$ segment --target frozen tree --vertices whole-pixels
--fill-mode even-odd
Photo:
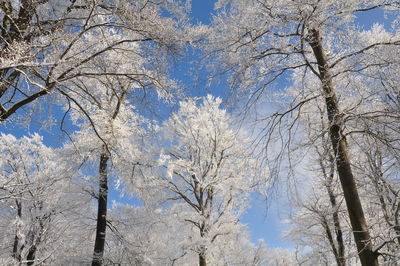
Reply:
[[[296,193],[296,199],[294,205],[295,213],[290,220],[292,227],[288,234],[293,240],[297,244],[305,251],[302,255],[304,263],[321,263],[329,265],[336,263],[338,265],[357,264],[356,255],[352,248],[353,242],[350,237],[349,218],[344,209],[342,192],[338,185],[338,181],[332,152],[329,148],[327,134],[319,135],[325,126],[317,123],[312,119],[307,126],[309,130],[307,135],[312,139],[315,155],[310,155],[307,172],[310,177],[301,186],[306,187],[307,193]],[[354,170],[361,198],[365,207],[367,219],[370,223],[371,235],[375,242],[384,263],[390,264],[396,262],[398,258],[397,254],[399,250],[396,231],[398,203],[397,199],[398,183],[398,173],[396,153],[386,145],[369,134],[362,137],[350,138],[354,144],[352,157]],[[371,111],[375,108],[371,107]]]
[[[179,110],[173,114],[163,125],[162,130],[165,136],[165,146],[160,156],[159,163],[164,170],[154,181],[157,187],[166,187],[166,200],[171,202],[171,207],[177,216],[177,220],[191,224],[197,231],[191,234],[191,247],[198,255],[200,265],[205,266],[209,260],[212,265],[212,257],[213,248],[223,244],[226,238],[232,235],[240,234],[241,226],[238,222],[240,215],[247,206],[250,191],[254,190],[254,186],[263,183],[258,177],[265,177],[260,173],[256,176],[257,166],[250,154],[249,141],[243,131],[236,129],[232,119],[226,111],[220,108],[221,100],[208,95],[199,106],[194,99],[181,102]],[[263,182],[264,187],[268,185]]]
[[[180,219],[180,208],[166,208],[166,206],[138,206],[129,205],[113,202],[109,215],[110,231],[108,235],[108,251],[104,261],[109,264],[134,265],[198,265],[199,260],[197,251],[193,246],[193,239],[197,233],[198,229],[193,227],[189,222]],[[254,245],[249,239],[249,235],[244,225],[242,225],[242,231],[238,234],[228,234],[207,248],[207,263],[211,265],[234,265],[257,266],[267,265],[276,266],[287,266],[296,265],[294,254],[288,250],[267,248],[262,240],[258,245]]]
[[[110,230],[108,243],[110,243],[105,261],[130,265],[192,265],[196,264],[196,253],[185,249],[185,244],[192,230],[189,224],[176,219],[176,213],[165,209],[146,205],[142,206],[126,205],[120,203],[114,202],[110,211],[110,216],[109,220],[110,226]]]
[[[76,153],[88,158],[87,163],[93,163],[93,157],[98,156],[99,193],[95,195],[98,200],[98,218],[93,265],[100,265],[104,250],[105,240],[109,168],[112,162],[115,169],[119,168],[117,162],[125,160],[130,169],[132,164],[138,164],[140,140],[143,129],[134,111],[135,99],[140,95],[145,100],[160,98],[170,98],[177,87],[176,83],[167,77],[168,55],[177,52],[182,43],[179,29],[185,18],[185,5],[179,1],[81,1],[65,2],[55,1],[23,1],[9,6],[16,15],[15,21],[24,20],[29,23],[35,37],[27,43],[27,50],[34,55],[32,62],[18,61],[16,65],[5,59],[4,72],[6,76],[15,76],[15,82],[8,81],[5,93],[2,97],[6,100],[1,118],[5,119],[21,107],[41,96],[53,92],[52,102],[65,106],[65,115],[62,119],[62,127],[65,133],[64,123],[68,118],[67,113],[72,112],[72,122],[80,129],[73,134],[69,133],[77,148]],[[47,25],[49,21],[58,25],[46,35],[42,34],[43,23]],[[4,43],[5,49],[11,49],[10,40]],[[50,108],[52,104],[48,103],[46,107]],[[24,15],[28,11],[33,14]],[[26,86],[21,84],[24,79]]]
[[[308,186],[303,192],[296,201],[292,203],[295,213],[291,215],[289,222],[291,226],[286,235],[300,248],[299,260],[307,265],[311,265],[316,263],[322,265],[352,265],[358,260],[353,257],[357,255],[352,252],[351,230],[348,226],[348,218],[345,212],[342,195],[338,193],[337,180],[328,180],[321,176],[311,175],[315,182],[308,182],[303,186]]]
[[[17,111],[47,94],[60,92],[68,95],[68,87],[79,82],[79,77],[94,76],[125,76],[132,80],[140,80],[140,84],[156,83],[160,86],[165,86],[165,83],[159,83],[165,71],[165,55],[170,51],[176,51],[181,44],[183,38],[179,37],[180,26],[185,20],[186,5],[179,1],[150,1],[146,0],[132,1],[73,0],[66,1],[52,0],[37,1],[31,0],[4,0],[0,5],[1,35],[0,69],[1,73],[0,104],[0,120],[5,120]],[[121,58],[134,62],[139,58],[147,63],[144,69],[141,64],[129,69],[121,68],[99,68],[96,62],[107,57],[107,65],[118,65]],[[84,89],[81,83],[77,88]]]
[[[334,155],[330,148],[328,135],[325,131],[326,126],[323,119],[311,119],[312,115],[309,114],[306,123],[306,127],[308,130],[306,134],[312,144],[308,158],[306,170],[308,178],[299,184],[307,191],[301,193],[295,192],[292,205],[296,212],[290,219],[290,223],[292,227],[287,234],[302,249],[306,250],[305,254],[301,254],[304,258],[301,260],[311,264],[316,262],[327,265],[336,264],[339,266],[347,265],[355,254],[348,254],[351,228],[347,227],[348,222],[343,203],[343,197],[336,171]]]
[[[400,241],[399,237],[400,235],[399,219],[400,214],[399,195],[400,190],[398,160],[400,159],[385,145],[375,139],[366,137],[358,139],[358,160],[355,161],[355,172],[365,181],[361,183],[361,191],[367,211],[367,216],[370,221],[372,234],[377,240],[379,251],[383,258],[385,263],[390,264],[395,264],[399,261]]]
[[[58,255],[56,251],[63,248],[67,243],[66,236],[71,227],[77,226],[73,214],[78,206],[82,211],[89,202],[88,197],[78,196],[80,189],[73,181],[73,177],[77,174],[76,164],[71,161],[66,161],[62,158],[63,150],[49,148],[44,145],[40,136],[35,135],[18,139],[11,135],[0,135],[0,142],[1,155],[0,198],[1,217],[2,252],[0,256],[3,264],[13,263],[30,265],[53,261]]]
[[[89,168],[94,164],[98,164],[98,176],[99,192],[93,194],[98,201],[98,208],[96,232],[93,265],[101,265],[103,258],[106,237],[107,219],[108,189],[110,176],[118,177],[118,182],[130,180],[126,183],[132,193],[139,190],[134,184],[140,180],[129,179],[135,175],[134,169],[144,165],[146,156],[143,150],[145,143],[144,139],[149,123],[143,117],[138,114],[127,98],[132,92],[128,91],[136,85],[121,79],[99,78],[95,79],[86,79],[84,83],[86,87],[86,96],[72,93],[70,109],[72,121],[80,128],[71,135],[72,143],[76,153],[86,159]]]
[[[350,265],[357,264],[356,254],[352,248],[353,242],[350,236],[351,230],[349,219],[344,207],[343,196],[334,168],[335,166],[329,154],[317,152],[320,160],[312,158],[312,161],[320,161],[320,166],[310,165],[308,180],[300,185],[306,187],[305,192],[297,194],[297,198],[293,205],[295,211],[290,220],[291,228],[287,234],[302,250],[301,255],[302,261],[307,264],[317,263],[328,265]],[[375,242],[384,264],[393,265],[397,264],[399,251],[398,238],[398,220],[399,212],[398,193],[399,189],[397,159],[380,143],[375,140],[364,137],[358,139],[358,144],[353,155],[354,162],[353,166],[357,177],[357,181],[362,202],[366,210],[365,214],[370,226],[371,235]]]
[[[361,124],[367,125],[374,121],[385,125],[393,134],[399,130],[389,125],[398,122],[398,113],[389,113],[385,101],[385,93],[390,92],[390,98],[396,99],[397,78],[392,71],[398,67],[399,33],[397,19],[393,20],[390,29],[376,23],[370,30],[365,30],[357,24],[356,15],[385,9],[389,13],[394,10],[398,12],[399,2],[390,0],[364,1],[262,1],[252,0],[246,1],[217,1],[218,14],[213,18],[213,27],[205,49],[213,59],[217,59],[216,70],[223,72],[230,70],[230,83],[235,90],[235,95],[246,95],[247,109],[255,106],[258,111],[263,103],[276,101],[275,106],[280,109],[270,115],[258,116],[259,121],[264,121],[264,130],[260,135],[265,142],[266,147],[271,147],[276,136],[281,140],[279,156],[293,152],[295,144],[306,144],[294,135],[301,136],[303,129],[298,122],[307,115],[315,105],[324,107],[318,113],[323,115],[330,141],[330,148],[333,153],[336,166],[360,259],[363,265],[377,265],[379,253],[373,246],[372,239],[360,198],[352,166],[351,147],[348,142],[348,135],[367,134],[379,136],[376,131],[365,131]],[[373,113],[368,110],[369,104],[374,104],[375,109]],[[394,146],[395,139],[391,139],[390,145]]]

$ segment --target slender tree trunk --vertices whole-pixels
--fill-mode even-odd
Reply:
[[[400,227],[399,220],[400,208],[400,204],[396,199],[394,202],[389,198],[393,197],[398,200],[399,194],[396,190],[392,188],[390,183],[387,183],[384,177],[383,168],[383,160],[382,154],[379,152],[374,154],[371,153],[367,153],[370,166],[369,170],[372,174],[370,178],[374,186],[379,198],[380,206],[386,222],[389,227],[395,231],[396,239],[400,246]],[[395,221],[391,222],[392,217]],[[373,157],[378,156],[377,159]],[[386,195],[386,197],[383,196]],[[389,206],[388,202],[389,200]]]
[[[317,148],[320,160],[319,161],[322,173],[325,181],[324,185],[327,190],[331,206],[333,211],[332,216],[334,226],[334,230],[336,237],[336,243],[334,242],[333,237],[328,225],[328,223],[326,220],[324,226],[327,231],[327,236],[336,260],[337,266],[346,266],[345,252],[345,248],[341,226],[339,216],[339,208],[337,204],[336,196],[333,189],[333,182],[335,170],[335,162],[334,157],[331,152],[328,152],[328,161],[331,165],[328,173],[325,164],[324,166],[324,161],[326,161],[326,155],[319,153]],[[325,123],[322,122],[323,128],[325,128]],[[324,138],[324,143],[326,140]]]
[[[340,223],[338,212],[338,207],[336,202],[336,198],[332,189],[332,180],[331,178],[329,185],[327,185],[327,189],[331,205],[333,210],[334,210],[332,216],[334,224],[334,228],[336,237],[337,247],[337,254],[335,254],[336,259],[338,266],[345,266],[346,264],[346,260],[344,255],[345,251],[345,247],[343,239],[343,236]],[[333,178],[333,176],[330,177]]]
[[[207,265],[206,256],[206,248],[203,246],[201,246],[201,249],[199,253],[199,266],[205,266]],[[206,226],[205,221],[200,229],[200,234],[202,238],[205,237],[206,231]]]
[[[202,223],[200,228],[200,234],[201,238],[204,238],[206,235],[208,229],[207,226],[208,218],[206,212],[207,211],[204,205],[203,204],[203,191],[199,194],[202,195],[198,198],[202,199],[198,202],[201,203],[202,215],[205,219]],[[199,266],[205,266],[207,265],[206,256],[206,248],[205,246],[201,246],[200,248],[199,257]]]
[[[104,247],[105,243],[106,233],[106,224],[107,206],[108,188],[107,163],[109,158],[108,153],[104,152],[100,155],[99,174],[99,185],[98,208],[96,235],[93,258],[92,262],[92,266],[101,266],[103,262]]]
[[[19,240],[17,229],[15,234],[13,247],[13,251],[12,256],[19,261],[21,260],[20,255],[18,250]],[[20,220],[22,216],[22,203],[17,200],[16,201],[17,211],[17,215]]]
[[[19,261],[20,261],[19,254],[18,255],[18,250],[19,238],[17,234],[15,234],[13,248],[12,257],[18,260]]]
[[[341,115],[339,110],[338,103],[330,72],[326,53],[322,46],[320,32],[317,30],[311,30],[309,43],[313,50],[313,52],[318,64],[319,75],[325,95],[327,113],[330,124],[329,134],[335,156],[335,160],[339,177],[344,195],[352,227],[354,237],[362,266],[374,266],[378,265],[377,255],[373,251],[371,239],[356,185],[354,175],[353,177],[350,161],[348,154],[348,149],[346,140],[342,133],[343,127]]]
[[[334,156],[329,151],[329,161],[332,166],[328,175],[323,167],[322,169],[327,179],[326,187],[331,205],[333,211],[332,215],[337,245],[337,254],[335,254],[336,259],[338,266],[346,266],[345,252],[345,248],[341,226],[339,216],[339,209],[337,203],[335,194],[332,187],[333,186],[333,182],[335,170],[334,163],[335,163]],[[321,163],[321,168],[323,166],[322,161]]]
[[[327,237],[333,253],[336,260],[338,266],[342,266],[340,263],[338,252],[338,251],[334,242],[333,236],[330,228],[328,224],[328,222],[324,216],[322,223],[322,227],[323,226],[325,230],[326,236]]]

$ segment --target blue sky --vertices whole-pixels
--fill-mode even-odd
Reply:
[[[198,22],[204,24],[209,24],[211,18],[210,14],[214,11],[214,6],[215,0],[192,0],[192,11],[191,15],[193,19],[193,22]]]

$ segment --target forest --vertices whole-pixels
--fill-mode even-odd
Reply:
[[[390,0],[11,0],[0,0],[0,233],[0,265],[128,265],[271,266],[318,265],[357,266],[400,265],[400,1]],[[267,207],[275,204],[285,229],[280,233],[290,245],[282,247],[270,243],[268,238],[254,241],[258,228],[251,227],[242,219],[258,197],[263,200],[258,212],[272,212]],[[213,9],[200,11],[199,6],[211,4]]]

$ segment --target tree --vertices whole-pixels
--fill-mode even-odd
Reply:
[[[258,184],[256,173],[256,163],[251,158],[247,145],[249,141],[241,130],[235,129],[232,118],[224,110],[220,109],[221,99],[208,95],[199,107],[194,100],[181,101],[179,110],[168,119],[163,126],[162,131],[166,138],[162,141],[166,144],[160,156],[159,164],[164,169],[154,182],[157,187],[163,187],[167,189],[166,200],[173,202],[171,207],[177,215],[178,221],[190,223],[198,231],[196,235],[192,235],[192,248],[198,255],[200,265],[205,266],[209,260],[208,255],[212,250],[212,246],[217,246],[225,241],[225,238],[231,235],[240,234],[241,227],[238,223],[240,215],[246,207],[250,191]]]
[[[189,250],[185,249],[185,245],[188,241],[187,236],[191,234],[192,229],[188,223],[182,222],[176,219],[176,213],[160,206],[146,204],[142,206],[138,206],[130,205],[114,202],[110,210],[109,223],[111,229],[108,240],[109,246],[106,258],[107,262],[134,265],[191,265],[196,264],[196,257],[195,253]]]
[[[66,161],[62,159],[63,149],[53,149],[44,145],[39,135],[17,139],[11,135],[0,135],[0,146],[2,159],[0,167],[1,171],[0,184],[0,205],[2,216],[1,228],[2,242],[5,253],[0,254],[3,265],[11,263],[33,265],[52,261],[59,255],[54,252],[64,245],[66,231],[75,225],[74,218],[75,209],[79,205],[82,210],[89,201],[86,197],[75,198],[79,189],[73,178],[78,172],[78,161]]]
[[[90,142],[93,146],[89,148],[86,142],[78,151],[93,159],[93,152],[97,151],[99,158],[99,181],[97,231],[95,243],[93,265],[101,265],[104,250],[105,240],[109,168],[110,163],[119,159],[111,157],[117,148],[126,148],[120,141],[126,141],[125,146],[134,142],[123,137],[132,133],[137,133],[142,130],[141,125],[136,124],[138,118],[128,113],[133,111],[134,98],[141,94],[145,100],[156,95],[161,98],[169,98],[178,85],[167,77],[167,67],[169,53],[177,51],[181,44],[179,27],[185,19],[185,8],[180,1],[161,1],[153,2],[147,1],[83,1],[79,3],[71,1],[70,5],[53,7],[51,15],[58,16],[58,11],[67,17],[61,17],[58,30],[48,40],[44,50],[40,50],[40,60],[35,61],[35,67],[40,69],[33,72],[34,76],[39,73],[39,81],[33,84],[42,90],[34,95],[40,96],[54,90],[58,92],[54,97],[65,108],[66,112],[62,120],[62,128],[68,116],[66,114],[75,108],[75,117],[71,119],[81,127],[81,132],[76,132],[75,137],[81,138],[80,142],[93,138]],[[22,106],[36,99],[25,93],[20,101],[4,112],[3,120]],[[139,148],[128,150],[129,164],[137,164],[137,157],[130,156]],[[39,2],[31,5],[33,13],[44,8]],[[121,121],[133,128],[129,129],[118,119],[122,112],[126,116]],[[49,7],[56,5],[56,0],[43,3]],[[15,9],[24,10],[26,6],[22,4]],[[140,139],[142,135],[132,136],[132,140]],[[14,71],[11,67],[5,71]],[[12,95],[18,100],[18,94]],[[17,82],[13,87],[19,87]],[[125,119],[134,119],[127,122]],[[30,66],[25,64],[20,67]],[[83,121],[87,123],[78,124]]]
[[[351,228],[348,227],[348,218],[344,207],[342,194],[337,185],[338,184],[337,175],[332,179],[326,176],[311,173],[312,180],[302,185],[308,188],[303,189],[303,193],[298,195],[298,199],[292,203],[295,210],[295,214],[291,215],[290,222],[291,228],[287,231],[287,236],[291,238],[294,243],[300,247],[301,251],[300,255],[301,261],[307,264],[336,265],[340,266],[345,265],[352,265],[356,263],[355,255],[352,251],[351,245],[355,244],[348,240],[351,239]]]
[[[346,3],[334,1],[217,1],[217,7],[223,7],[213,21],[213,33],[208,42],[206,50],[217,60],[221,71],[229,70],[231,74],[230,82],[233,88],[242,88],[235,91],[237,95],[246,94],[248,107],[256,105],[266,95],[275,93],[268,90],[278,82],[288,82],[289,91],[285,94],[287,107],[281,105],[282,110],[272,114],[268,119],[260,119],[269,122],[261,136],[265,136],[266,146],[271,146],[270,142],[273,134],[279,131],[278,135],[290,136],[282,140],[281,150],[289,150],[296,132],[298,119],[305,115],[305,108],[321,100],[325,105],[324,115],[337,170],[346,203],[359,256],[363,265],[378,265],[378,253],[373,249],[370,232],[365,217],[352,168],[348,142],[346,137],[350,131],[346,126],[356,126],[350,120],[355,117],[368,119],[369,113],[362,112],[366,102],[376,101],[382,103],[382,94],[385,88],[383,84],[388,79],[368,74],[395,67],[397,63],[388,56],[396,54],[399,48],[399,38],[397,24],[389,32],[379,26],[379,35],[376,27],[368,31],[358,30],[354,21],[356,14],[382,8],[395,10],[399,8],[397,1],[347,1]],[[378,110],[377,117],[388,113],[384,110]],[[282,127],[286,130],[287,134],[281,134]],[[346,100],[347,95],[353,96]]]
[[[398,194],[400,190],[400,186],[398,178],[399,170],[397,166],[399,158],[385,145],[372,138],[364,137],[359,140],[358,145],[358,149],[359,159],[354,163],[355,170],[365,181],[361,187],[361,190],[364,195],[364,205],[367,206],[367,215],[371,223],[371,230],[373,235],[376,239],[378,249],[383,258],[384,263],[391,264],[397,263],[400,248],[399,213],[400,208],[398,198]]]
[[[118,176],[120,180],[125,180],[129,179],[123,175],[127,172],[130,177],[133,173],[131,172],[132,166],[144,164],[145,156],[142,150],[143,139],[146,129],[146,120],[138,114],[133,106],[127,104],[127,94],[132,84],[120,79],[100,79],[86,79],[84,83],[87,89],[86,94],[91,97],[86,99],[78,95],[72,94],[74,101],[71,107],[72,119],[79,128],[71,137],[75,151],[87,159],[86,164],[92,164],[98,161],[98,174],[99,192],[94,194],[98,202],[98,208],[96,232],[93,260],[92,265],[102,265],[106,238],[108,194],[108,188],[110,175]],[[112,168],[110,162],[114,163]],[[129,170],[121,170],[127,168]]]
[[[333,155],[328,145],[327,133],[322,133],[326,127],[323,120],[318,121],[313,115],[312,109],[308,108],[306,124],[307,130],[306,134],[310,140],[311,151],[315,150],[315,154],[310,154],[307,163],[307,173],[309,177],[299,185],[304,186],[307,192],[296,193],[294,206],[295,214],[290,219],[292,227],[289,233],[294,242],[304,249],[303,260],[308,263],[312,260],[329,265],[333,264],[342,265],[357,263],[354,257],[352,249],[353,244],[347,233],[352,231],[348,226],[348,217],[345,213],[342,191],[338,188],[338,184]],[[398,161],[394,145],[389,145],[368,134],[361,137],[352,137],[350,140],[353,144],[353,167],[356,174],[358,187],[363,205],[366,210],[366,217],[370,224],[371,236],[385,264],[395,263],[399,248],[396,243],[396,210],[398,205],[396,198],[398,187],[396,162]],[[380,128],[380,139],[389,141],[393,138],[391,130],[385,130],[381,120],[373,123],[364,124],[366,132],[377,132],[376,126]],[[380,111],[381,106],[369,106],[368,112]]]
[[[105,260],[108,264],[135,265],[197,265],[199,260],[192,240],[198,232],[193,230],[192,224],[180,218],[181,208],[168,207],[157,204],[152,205],[135,206],[114,202],[109,214],[110,233],[108,235],[108,251]],[[254,245],[249,239],[249,235],[245,225],[241,225],[242,231],[238,234],[231,234],[223,236],[207,248],[207,263],[214,265],[233,265],[258,266],[265,265],[278,266],[295,265],[295,258],[288,250],[268,249],[262,241],[258,245]]]
[[[295,193],[293,206],[295,209],[295,214],[290,219],[292,227],[288,233],[295,243],[306,250],[311,248],[312,250],[303,254],[304,258],[303,261],[307,261],[314,260],[325,265],[330,265],[335,263],[339,266],[354,263],[351,253],[348,252],[349,248],[349,244],[345,240],[350,238],[349,233],[352,229],[347,227],[348,221],[343,204],[343,195],[341,190],[338,185],[339,183],[336,168],[334,156],[329,144],[328,133],[324,130],[326,126],[323,119],[316,120],[312,111],[307,115],[306,128],[308,129],[306,134],[310,141],[310,151],[314,151],[314,154],[311,153],[306,163],[307,174],[308,178],[299,184],[308,191],[301,193]],[[321,109],[324,107],[318,106],[317,108]],[[320,117],[323,117],[323,113],[320,113]]]
[[[318,157],[309,159],[310,177],[301,186],[306,187],[306,192],[298,193],[298,198],[294,204],[295,212],[290,220],[291,228],[288,233],[292,240],[303,249],[302,256],[304,262],[331,265],[335,263],[339,265],[352,265],[358,263],[354,256],[350,234],[349,219],[342,203],[344,199],[341,191],[338,187],[337,175],[334,171],[334,164],[331,160],[328,153],[317,151]],[[383,264],[397,264],[399,250],[397,226],[399,205],[396,196],[399,190],[397,160],[393,153],[375,139],[368,136],[357,138],[357,145],[354,149],[353,160],[353,165],[356,175],[361,198],[366,210],[366,217],[370,224],[371,235],[382,258]],[[327,146],[320,143],[315,143],[315,149]],[[320,166],[312,165],[314,161],[319,161]]]
[[[27,0],[20,0],[16,1],[6,0],[0,4],[1,32],[1,43],[0,66],[1,75],[0,104],[0,120],[4,121],[17,111],[31,103],[38,102],[39,98],[50,93],[60,92],[67,95],[71,84],[79,84],[79,77],[95,76],[126,76],[132,80],[149,81],[153,81],[154,75],[149,73],[151,68],[156,72],[157,82],[165,70],[163,59],[167,51],[175,50],[181,43],[178,27],[185,19],[185,6],[178,1],[159,1],[155,2],[146,0],[134,1],[126,1],[72,0],[68,1],[50,0],[39,1]],[[104,57],[108,58],[108,65],[119,65],[117,53],[133,60],[131,56],[142,58],[141,63],[148,56],[151,63],[147,64],[145,69],[140,68],[122,69],[98,68],[95,62]],[[75,88],[84,89],[79,93],[85,94],[84,88],[81,84]]]

